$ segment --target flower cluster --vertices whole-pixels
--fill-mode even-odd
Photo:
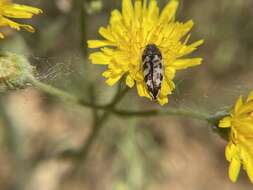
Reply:
[[[178,0],[171,0],[160,13],[156,0],[150,0],[148,5],[147,0],[135,0],[134,5],[133,5],[131,0],[122,0],[122,13],[118,10],[112,11],[108,27],[101,27],[99,30],[100,35],[105,39],[101,40],[89,40],[87,45],[91,48],[100,48],[100,51],[96,52],[90,54],[89,58],[93,64],[98,64],[107,65],[108,69],[103,74],[108,85],[113,85],[124,76],[126,76],[126,84],[130,87],[137,86],[138,95],[152,99],[144,79],[142,64],[142,57],[144,49],[147,45],[154,44],[158,47],[162,55],[163,71],[164,75],[161,86],[161,90],[157,99],[161,105],[168,103],[168,94],[171,94],[175,87],[173,80],[177,70],[184,69],[201,64],[202,58],[185,58],[185,56],[195,51],[197,47],[203,43],[203,39],[187,46],[190,36],[189,32],[193,26],[193,21],[191,20],[185,23],[177,22],[175,20],[175,16],[178,5]]]
[[[26,19],[32,18],[32,16],[38,14],[42,13],[42,10],[30,6],[15,4],[10,1],[10,0],[0,0],[0,27],[3,27],[8,26],[14,29],[19,30],[22,28],[30,32],[34,32],[34,28],[32,26],[25,24],[20,24],[11,20],[12,18],[17,19],[17,18]],[[4,38],[4,34],[0,32],[0,38]]]
[[[219,124],[219,127],[224,128],[230,128],[229,141],[227,145],[225,153],[226,159],[230,162],[229,171],[229,177],[234,183],[237,179],[239,174],[241,164],[247,173],[252,183],[253,183],[253,90],[249,95],[246,101],[243,100],[242,96],[240,96],[235,105],[233,110],[231,111],[230,115],[222,119]]]

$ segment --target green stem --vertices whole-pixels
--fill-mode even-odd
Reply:
[[[105,124],[106,121],[113,112],[113,111],[117,105],[125,95],[128,92],[129,88],[126,88],[122,90],[119,87],[117,92],[112,101],[107,107],[104,111],[104,112],[95,122],[91,132],[82,148],[78,151],[74,151],[76,152],[69,150],[64,152],[60,155],[58,156],[61,158],[72,158],[70,159],[74,158],[80,161],[81,159],[82,161],[86,159],[89,152],[95,140],[99,134]]]
[[[131,110],[127,110],[115,109],[114,112],[117,115],[123,117],[140,117],[159,116],[169,116],[167,115],[174,116],[181,116],[194,118],[202,120],[208,120],[211,116],[207,114],[198,112],[198,111],[189,110],[173,108],[169,108],[171,109],[163,110],[147,110],[143,111]]]
[[[88,102],[73,95],[69,93],[59,89],[52,86],[39,81],[35,78],[33,76],[29,75],[28,78],[28,82],[29,82],[38,89],[44,92],[53,96],[57,97],[63,101],[68,102],[72,102],[72,103],[80,105],[86,107],[100,109],[104,109],[109,106],[107,105],[96,105],[92,103]]]
[[[178,108],[168,108],[170,109],[162,110],[144,110],[146,111],[131,110],[115,109],[114,108],[113,113],[121,117],[141,117],[160,116],[180,116],[197,119],[201,120],[206,121],[209,123],[213,124],[217,123],[217,121],[224,117],[228,115],[227,111],[222,111],[218,112],[213,115],[202,112],[197,111]]]
[[[86,158],[91,147],[102,129],[106,121],[112,113],[121,117],[139,117],[162,116],[180,116],[192,118],[202,120],[207,122],[213,126],[217,126],[220,119],[228,115],[227,111],[216,112],[216,113],[212,115],[207,113],[193,110],[178,108],[171,108],[164,110],[158,110],[154,109],[150,110],[128,110],[120,109],[116,108],[116,107],[120,101],[128,91],[129,87],[122,90],[120,83],[118,90],[116,94],[110,103],[105,105],[97,105],[95,101],[88,102],[77,97],[64,91],[39,81],[32,76],[28,76],[29,82],[34,86],[40,90],[58,98],[64,101],[69,102],[86,107],[93,109],[94,117],[94,125],[91,132],[82,148],[77,151],[71,150],[67,150],[57,155],[61,158],[74,158],[80,160],[82,160]],[[99,117],[97,112],[99,109],[105,112]],[[91,94],[91,99],[93,95],[95,94]],[[217,131],[219,132],[219,128]]]
[[[125,95],[128,92],[129,88],[126,88],[121,91],[120,86],[119,84],[119,87],[115,96],[110,104],[109,103],[108,109],[106,109],[102,116],[95,121],[93,129],[91,133],[83,147],[80,152],[80,158],[85,159],[90,149],[90,148],[97,137],[105,124],[106,121],[113,112],[116,106],[121,100]]]
[[[113,113],[121,117],[138,117],[161,116],[180,116],[193,118],[206,121],[209,123],[214,124],[212,125],[217,124],[217,120],[228,115],[229,114],[225,111],[218,112],[213,115],[198,111],[179,108],[171,108],[164,110],[155,110],[157,109],[151,110],[140,111],[138,110],[130,110],[118,109],[114,106],[122,97],[128,90],[128,88],[124,89],[122,92],[119,90],[117,91],[121,93],[116,94],[114,99],[113,100],[110,104],[102,105],[98,105],[93,102],[88,102],[73,95],[66,92],[39,81],[32,76],[29,76],[29,82],[35,86],[36,88],[53,96],[55,96],[64,101],[69,102],[94,109],[109,110]],[[119,88],[120,90],[120,86],[119,84]]]
[[[106,112],[96,121],[92,130],[88,138],[83,146],[80,150],[80,151],[77,155],[80,160],[85,161],[87,157],[89,152],[90,152],[91,148],[98,136],[101,130],[105,124],[106,120],[108,119],[111,114],[111,112],[107,111],[109,112]]]

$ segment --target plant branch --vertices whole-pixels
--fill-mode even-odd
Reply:
[[[94,104],[79,98],[63,90],[61,90],[52,86],[39,81],[35,78],[33,76],[29,75],[28,78],[29,82],[35,87],[43,92],[44,92],[51,95],[56,97],[62,100],[62,101],[69,102],[80,105],[86,107],[100,109],[104,109],[109,106],[107,105],[96,105]]]
[[[198,111],[194,110],[179,108],[171,108],[164,110],[153,109],[151,110],[133,110],[117,109],[115,106],[122,98],[124,95],[129,89],[127,88],[121,91],[120,88],[120,84],[116,95],[111,103],[104,105],[99,105],[94,102],[89,102],[79,98],[71,94],[39,81],[32,76],[29,76],[29,82],[35,86],[36,88],[53,96],[55,96],[64,101],[69,102],[94,109],[98,109],[106,111],[107,110],[121,117],[139,117],[162,116],[180,116],[193,118],[206,121],[209,123],[214,124],[212,125],[217,124],[217,120],[218,120],[223,117],[228,115],[227,111],[222,111],[218,112],[213,115]]]
[[[180,116],[197,119],[201,120],[206,121],[211,124],[215,124],[222,118],[228,115],[228,112],[226,111],[221,111],[217,112],[213,115],[198,111],[194,110],[185,109],[179,108],[168,108],[170,109],[162,110],[153,109],[151,110],[146,110],[142,111],[138,110],[131,110],[115,109],[114,108],[113,113],[121,117],[141,117],[160,116]]]
[[[113,99],[111,103],[107,107],[107,109],[105,109],[103,115],[98,118],[94,121],[94,125],[91,132],[86,141],[84,145],[77,151],[68,150],[59,155],[60,158],[71,159],[73,159],[82,160],[82,161],[86,159],[89,152],[95,140],[99,134],[105,124],[106,121],[113,112],[116,106],[121,100],[125,95],[129,89],[130,88],[126,88],[122,90],[119,87],[116,94]]]
[[[61,158],[81,160],[85,160],[96,138],[97,138],[105,123],[111,114],[114,114],[122,118],[127,117],[139,117],[162,116],[179,116],[191,118],[201,120],[207,122],[213,126],[218,126],[219,120],[228,115],[228,111],[221,111],[214,114],[209,114],[207,113],[189,109],[177,108],[169,108],[161,110],[157,109],[143,110],[132,110],[116,108],[118,104],[128,91],[130,89],[128,88],[121,89],[121,85],[119,83],[117,92],[112,100],[109,104],[102,105],[98,105],[94,99],[94,89],[90,89],[91,93],[91,99],[89,102],[79,98],[69,93],[49,85],[39,81],[32,76],[28,76],[29,82],[35,87],[40,90],[53,96],[57,97],[63,101],[69,102],[75,104],[93,109],[94,123],[91,132],[83,146],[78,150],[69,149],[59,153],[55,156]],[[98,110],[104,111],[100,117],[98,114]],[[220,129],[214,129],[220,134]]]

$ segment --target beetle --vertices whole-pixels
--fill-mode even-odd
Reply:
[[[161,87],[164,76],[163,67],[163,60],[162,55],[158,47],[154,44],[148,44],[144,49],[142,56],[142,67],[144,79],[145,82],[148,90],[153,100],[156,100],[159,95],[160,91],[161,91]]]

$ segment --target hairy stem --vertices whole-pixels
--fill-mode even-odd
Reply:
[[[228,112],[226,111],[219,111],[214,114],[210,114],[194,110],[185,109],[179,108],[168,108],[170,109],[162,110],[155,110],[157,109],[151,110],[146,110],[142,111],[136,110],[131,110],[115,109],[114,108],[113,113],[121,117],[141,117],[160,116],[179,116],[191,118],[206,121],[213,125],[217,125],[218,121],[222,118],[228,115]]]
[[[155,110],[157,109],[151,110],[146,110],[142,111],[134,110],[125,110],[117,109],[113,110],[115,114],[121,117],[141,117],[158,116],[169,116],[167,115],[174,116],[180,116],[194,118],[201,120],[207,120],[211,117],[209,114],[198,112],[200,111],[189,110],[177,108],[168,108],[170,109],[162,110]]]
[[[113,111],[116,106],[125,95],[127,93],[128,89],[128,88],[121,90],[120,87],[119,87],[117,92],[110,105],[105,111],[102,116],[97,119],[94,123],[94,126],[92,131],[86,142],[80,152],[80,156],[83,160],[84,159],[86,158],[91,146],[99,134],[99,133],[105,124],[106,121],[113,112]]]
[[[28,78],[29,82],[35,87],[43,92],[56,97],[63,101],[72,103],[80,105],[86,107],[100,109],[104,109],[109,105],[96,105],[94,104],[79,98],[63,90],[61,90],[50,85],[39,81],[35,78],[34,77],[29,75]]]
[[[122,98],[122,94],[126,93],[128,89],[127,88],[120,93],[117,94],[111,103],[104,105],[99,105],[94,102],[89,102],[79,98],[71,94],[59,89],[39,81],[32,76],[29,76],[29,82],[34,86],[40,90],[53,96],[55,96],[64,101],[69,102],[80,105],[81,106],[98,109],[106,111],[106,110],[110,110],[110,112],[121,117],[138,117],[161,116],[181,116],[186,117],[193,118],[206,121],[212,124],[216,124],[219,119],[227,115],[228,115],[227,111],[220,111],[214,114],[209,114],[202,112],[194,110],[179,108],[171,108],[164,110],[159,110],[155,109],[149,110],[131,110],[119,109],[115,108],[115,104]],[[119,84],[119,88],[120,90],[120,85]],[[121,91],[119,90],[118,90],[119,93]]]
[[[162,110],[155,109],[147,110],[134,110],[120,109],[116,107],[120,101],[128,91],[130,88],[121,89],[120,83],[116,94],[110,103],[105,105],[97,105],[94,99],[94,87],[90,88],[91,96],[91,101],[86,101],[75,96],[69,93],[49,85],[39,81],[35,78],[33,76],[29,76],[29,82],[38,89],[48,94],[56,97],[64,101],[93,109],[94,123],[91,132],[83,146],[78,150],[66,150],[57,155],[58,157],[63,158],[67,158],[76,159],[80,161],[86,158],[96,138],[97,138],[105,123],[111,114],[114,114],[120,117],[139,117],[162,116],[178,116],[191,118],[205,121],[212,125],[212,126],[216,126],[216,130],[219,134],[221,130],[217,128],[220,119],[228,115],[228,111],[220,111],[213,114],[209,114],[207,113],[189,109],[177,108],[169,108]],[[104,111],[100,117],[98,114],[98,110]]]
[[[68,150],[62,153],[59,157],[67,159],[69,158],[73,159],[72,158],[79,160],[79,161],[82,160],[82,161],[86,159],[90,150],[92,146],[99,134],[105,124],[106,121],[113,112],[113,111],[117,105],[125,95],[127,93],[128,89],[129,88],[126,88],[122,90],[119,87],[118,90],[116,94],[111,102],[107,108],[102,115],[95,120],[94,123],[92,130],[83,146],[78,151],[74,151]]]

